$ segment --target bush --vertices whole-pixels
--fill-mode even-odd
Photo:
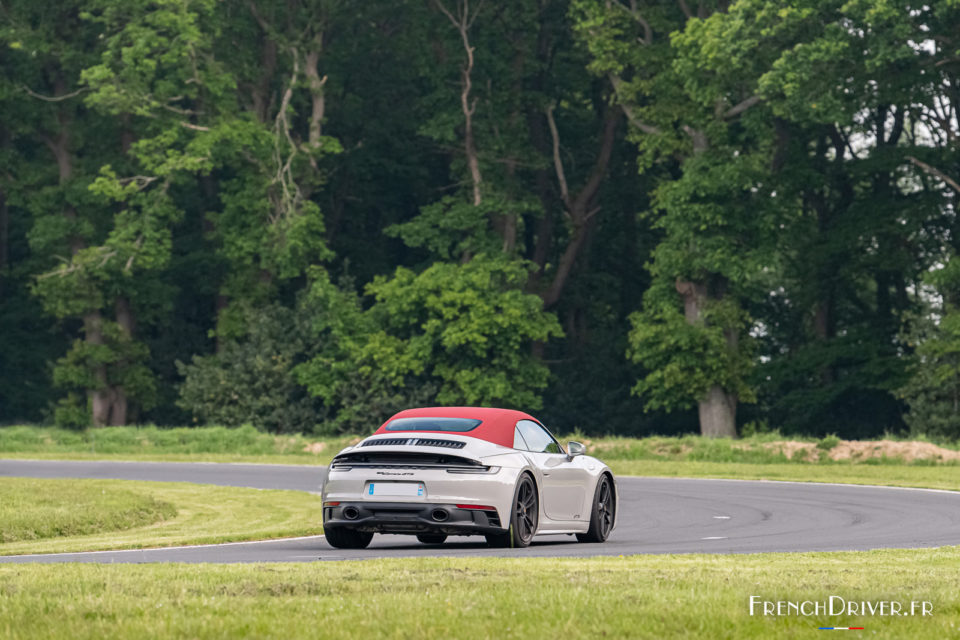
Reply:
[[[177,367],[184,380],[180,388],[179,406],[193,414],[195,422],[233,426],[252,424],[258,428],[276,432],[312,432],[323,418],[322,404],[308,395],[305,388],[296,381],[292,374],[293,367],[316,354],[316,346],[310,335],[308,313],[302,309],[294,310],[278,305],[245,312],[246,334],[237,339],[225,341],[219,353],[207,356],[194,356],[190,365],[177,361]]]

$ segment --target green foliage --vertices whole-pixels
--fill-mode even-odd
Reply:
[[[546,386],[550,371],[528,352],[531,341],[543,341],[562,334],[556,319],[543,311],[540,298],[520,290],[529,273],[528,265],[500,257],[479,255],[465,264],[436,263],[418,275],[402,267],[390,279],[378,278],[366,290],[376,301],[370,311],[380,328],[361,354],[361,372],[377,368],[393,383],[397,383],[406,375],[424,375],[439,382],[440,387],[436,398],[441,404],[492,405],[538,408],[540,404],[537,392]]]
[[[178,372],[185,378],[180,389],[179,406],[193,415],[195,422],[233,426],[251,424],[259,428],[277,432],[311,432],[321,420],[320,408],[293,376],[294,366],[313,356],[319,348],[310,335],[309,318],[302,310],[293,311],[277,304],[260,309],[248,310],[244,315],[245,334],[238,338],[223,340],[219,352],[208,356],[194,356],[190,364],[177,363]]]
[[[185,364],[184,401],[197,418],[283,430],[362,431],[405,406],[447,402],[539,407],[552,427],[640,434],[690,431],[703,397],[755,403],[739,412],[743,422],[795,433],[865,437],[908,425],[916,433],[953,434],[954,270],[960,242],[951,181],[960,179],[955,122],[959,7],[955,0],[918,5],[899,0],[739,0],[732,2],[549,0],[532,3],[469,3],[468,29],[461,34],[455,3],[387,1],[9,0],[0,9],[0,422],[56,418],[60,424],[187,420],[174,404]]]
[[[689,407],[705,395],[711,385],[717,384],[737,394],[742,401],[755,400],[752,388],[746,383],[753,363],[747,348],[731,349],[728,343],[728,332],[742,333],[748,324],[745,314],[728,301],[713,301],[703,310],[700,321],[691,325],[685,318],[673,292],[660,290],[655,286],[648,291],[643,311],[631,314],[632,329],[630,333],[628,355],[633,362],[641,364],[648,374],[636,383],[633,391],[644,399],[647,410],[660,409],[672,410]]]
[[[477,207],[456,196],[446,196],[440,200],[422,208],[419,215],[412,221],[386,228],[385,234],[401,238],[407,246],[427,249],[432,254],[443,260],[456,259],[460,256],[478,253],[496,251],[498,239],[489,228],[489,214],[502,210],[504,203],[499,201],[489,202],[481,207]]]
[[[103,324],[103,342],[98,344],[76,339],[66,355],[58,360],[53,373],[54,386],[68,391],[68,396],[60,401],[55,412],[55,423],[59,426],[84,427],[89,426],[88,398],[82,393],[87,390],[104,391],[118,387],[123,388],[130,398],[134,399],[145,409],[150,409],[155,402],[156,392],[154,377],[145,364],[150,358],[149,348],[133,339],[114,322]],[[105,372],[104,377],[96,374],[100,371]]]
[[[770,206],[771,189],[767,184],[769,156],[769,122],[752,114],[733,120],[723,113],[752,94],[756,78],[744,72],[758,57],[746,44],[741,51],[730,51],[724,13],[718,12],[705,19],[689,19],[654,2],[628,8],[617,3],[602,9],[592,3],[575,3],[580,16],[578,29],[594,56],[592,70],[612,77],[619,99],[630,115],[641,152],[641,170],[656,162],[672,164],[679,172],[662,181],[655,193],[652,215],[654,227],[664,232],[649,267],[655,279],[644,297],[643,311],[631,315],[628,356],[646,372],[633,390],[644,397],[647,409],[683,409],[702,399],[713,385],[745,402],[756,398],[749,376],[752,365],[750,322],[743,304],[757,293],[755,278],[770,263],[770,240],[777,221],[777,209]],[[681,309],[681,287],[700,292],[687,302],[696,306],[685,316]]]
[[[914,318],[910,330],[905,333],[904,338],[907,344],[914,348],[911,376],[898,392],[910,408],[904,418],[912,434],[941,439],[960,439],[960,310],[950,304],[937,323],[922,317]]]
[[[502,257],[479,255],[463,265],[438,262],[418,274],[401,267],[391,278],[379,277],[366,288],[371,306],[361,310],[360,299],[334,286],[323,273],[317,272],[311,291],[312,299],[319,309],[315,326],[322,339],[335,346],[297,369],[298,378],[314,394],[341,407],[337,427],[343,429],[367,427],[401,406],[400,401],[418,398],[436,403],[537,408],[540,403],[539,392],[547,385],[549,370],[531,355],[530,342],[546,340],[561,333],[555,317],[544,312],[539,297],[520,291],[529,273],[528,265]]]
[[[817,448],[825,452],[829,452],[834,448],[840,443],[840,438],[834,434],[829,434],[817,442]]]

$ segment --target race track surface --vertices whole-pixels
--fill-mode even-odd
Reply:
[[[960,544],[960,492],[824,484],[701,479],[619,478],[620,508],[618,527],[605,544],[580,544],[571,536],[543,536],[527,549],[488,549],[480,537],[452,537],[443,545],[423,545],[410,536],[376,535],[369,549],[354,551],[332,549],[321,536],[284,540],[161,549],[0,557],[0,562],[259,562],[336,560],[415,556],[469,556],[552,557],[643,554],[648,553],[733,553],[862,550],[881,548],[916,548]],[[192,482],[244,487],[319,491],[323,467],[276,465],[0,460],[0,476],[99,478]]]

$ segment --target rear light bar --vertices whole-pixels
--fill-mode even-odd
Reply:
[[[341,505],[339,501],[327,501],[329,502],[324,502],[323,505],[325,507],[332,507]]]
[[[494,506],[471,504],[456,504],[455,506],[460,509],[477,510],[496,510]]]

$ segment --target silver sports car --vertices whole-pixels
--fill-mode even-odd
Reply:
[[[617,524],[618,492],[612,471],[598,459],[584,455],[585,446],[571,441],[565,450],[541,423],[526,413],[512,410],[466,407],[408,409],[395,415],[368,438],[339,452],[332,460],[322,490],[324,531],[328,542],[336,548],[365,548],[375,533],[416,535],[423,544],[440,544],[450,535],[484,535],[489,545],[501,547],[525,547],[539,534],[575,534],[581,542],[604,542]]]

